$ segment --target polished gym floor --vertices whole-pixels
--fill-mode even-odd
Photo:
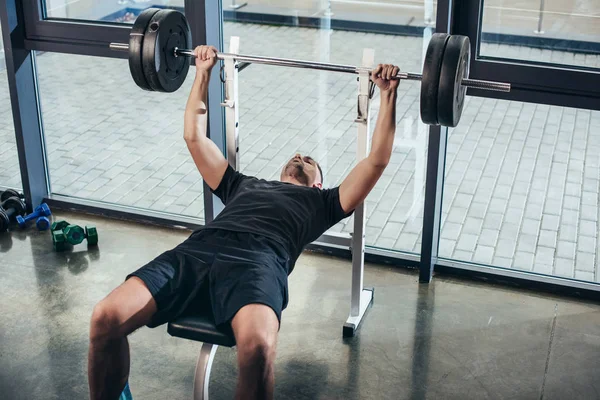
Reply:
[[[355,339],[342,339],[341,330],[349,309],[350,262],[309,253],[302,255],[290,280],[290,305],[283,315],[276,366],[276,399],[600,399],[600,304],[437,276],[429,286],[418,285],[416,272],[390,266],[366,265],[365,284],[375,287],[375,301]],[[31,230],[0,234],[0,397],[4,399],[85,399],[87,395],[86,363],[89,320],[93,305],[123,280],[127,273],[186,238],[189,232],[138,225],[79,214],[58,214],[76,224],[97,224],[100,240],[99,248],[89,251],[85,243],[75,247],[72,252],[54,253],[49,234]],[[135,399],[191,399],[193,373],[200,343],[169,337],[164,326],[153,330],[144,328],[131,335],[132,361],[130,384]],[[212,399],[231,399],[236,377],[235,350],[221,347],[216,355],[210,386]]]

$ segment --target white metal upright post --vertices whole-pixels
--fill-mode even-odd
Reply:
[[[239,145],[238,136],[239,118],[238,95],[238,64],[236,60],[232,58],[228,58],[224,60],[225,100],[221,105],[225,107],[225,118],[227,157],[229,163],[235,170],[239,170]],[[235,54],[239,54],[239,37],[233,35],[230,39],[229,52]]]
[[[366,206],[364,202],[354,210],[354,228],[352,242],[352,273],[351,306],[350,315],[343,327],[343,337],[353,336],[358,328],[366,310],[373,300],[373,289],[363,289],[365,240],[365,228]],[[358,129],[357,144],[357,163],[361,162],[368,154],[370,142],[370,107],[371,87],[370,72],[374,65],[374,49],[364,49],[362,67],[359,71],[358,78],[358,115],[356,121]]]

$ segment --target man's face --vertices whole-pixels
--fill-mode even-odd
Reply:
[[[296,154],[284,167],[281,174],[281,181],[287,176],[293,177],[297,181],[304,186],[322,188],[322,178],[317,164],[315,160],[308,156],[303,156],[300,154]]]

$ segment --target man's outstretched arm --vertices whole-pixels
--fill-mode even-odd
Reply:
[[[372,140],[371,150],[368,156],[357,164],[343,181],[339,189],[341,207],[347,214],[363,202],[382,174],[389,162],[392,153],[396,124],[396,103],[399,80],[393,79],[398,73],[398,67],[391,65],[380,65],[372,72],[372,78],[375,84],[379,87],[381,104],[377,121]]]
[[[200,46],[194,50],[197,55],[196,62],[196,75],[186,107],[184,117],[184,138],[194,161],[204,180],[213,191],[218,187],[227,168],[228,163],[220,150],[207,136],[207,125],[208,121],[207,106],[207,96],[211,70],[216,63],[216,48],[209,46]]]

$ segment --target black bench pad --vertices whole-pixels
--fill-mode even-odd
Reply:
[[[194,314],[190,314],[181,317],[173,321],[168,324],[168,333],[172,336],[184,338],[191,340],[215,344],[221,346],[231,347],[235,346],[235,341],[233,333],[230,329],[218,329],[215,324],[212,315]]]

